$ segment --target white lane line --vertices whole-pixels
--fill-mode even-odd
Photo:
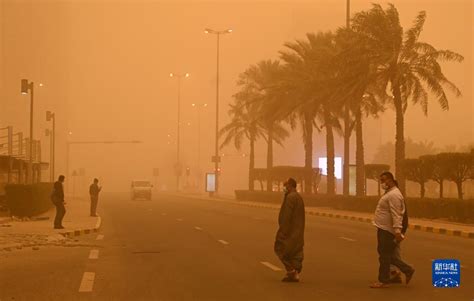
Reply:
[[[199,231],[203,230],[202,229],[201,227],[195,226],[194,228]]]
[[[175,219],[180,222],[184,220],[180,218],[177,218],[179,219]]]
[[[218,240],[221,244],[225,245],[229,245],[229,242],[228,242],[224,240]]]
[[[259,262],[263,265],[274,271],[281,271],[283,270],[278,267],[268,262]]]
[[[104,239],[104,235],[103,234],[99,234],[96,239],[97,240],[103,240]]]
[[[95,249],[91,250],[89,255],[89,259],[98,259],[99,257],[99,250]]]
[[[349,238],[345,237],[338,237],[338,238],[348,241],[354,242],[357,240]]]
[[[94,282],[95,274],[94,272],[84,272],[82,280],[79,288],[79,292],[92,292]]]

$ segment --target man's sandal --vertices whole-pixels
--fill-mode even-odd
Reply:
[[[383,288],[388,288],[389,286],[390,285],[383,283],[379,282],[375,282],[377,283],[372,283],[374,284],[370,285],[370,288],[378,289]]]

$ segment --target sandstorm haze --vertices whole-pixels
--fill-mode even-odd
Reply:
[[[49,161],[49,145],[43,131],[50,125],[45,121],[45,110],[55,111],[57,120],[57,173],[65,173],[66,141],[140,140],[143,144],[80,145],[71,147],[70,170],[86,169],[86,183],[93,177],[100,177],[106,191],[127,191],[131,179],[151,179],[153,167],[160,168],[160,182],[170,188],[174,185],[173,165],[176,158],[177,80],[168,76],[170,72],[189,73],[190,77],[182,80],[181,98],[182,118],[181,137],[183,166],[190,166],[192,178],[197,168],[197,113],[192,103],[209,105],[201,111],[201,167],[205,173],[213,170],[210,160],[214,149],[216,60],[216,37],[204,33],[204,28],[233,29],[232,34],[221,36],[220,110],[221,126],[228,122],[228,106],[237,90],[237,76],[250,65],[264,59],[278,59],[284,43],[305,37],[305,33],[332,30],[345,25],[346,0],[284,1],[118,1],[86,0],[82,1],[2,0],[0,5],[1,47],[0,126],[12,125],[16,131],[28,132],[28,97],[20,94],[20,79],[25,78],[45,85],[35,90],[35,137],[43,140],[43,160]],[[463,91],[460,98],[448,93],[450,108],[448,112],[442,111],[434,99],[430,101],[427,118],[418,106],[409,105],[406,115],[405,137],[417,142],[424,141],[431,142],[440,150],[466,147],[474,142],[474,104],[472,100],[472,19],[473,9],[471,0],[441,1],[392,0],[399,12],[402,26],[408,29],[419,10],[425,10],[428,16],[420,39],[440,49],[449,49],[464,55],[463,63],[442,63],[444,74]],[[228,194],[247,185],[248,168],[248,148],[245,144],[240,152],[231,145],[223,149],[221,193]],[[378,147],[387,142],[395,142],[395,119],[393,109],[388,109],[377,121],[369,117],[364,124],[365,161],[371,163]],[[299,128],[284,143],[284,147],[274,146],[274,165],[304,165],[304,154]],[[314,157],[325,156],[326,149],[324,133],[314,133]],[[266,147],[262,140],[256,144],[256,167],[265,167]],[[352,14],[370,8],[373,1],[353,0],[351,6]],[[343,156],[342,136],[336,135],[336,156]]]

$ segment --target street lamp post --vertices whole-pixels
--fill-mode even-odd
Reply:
[[[52,121],[52,130],[50,134],[50,166],[50,181],[54,183],[55,177],[55,113],[51,112],[52,111],[47,111],[46,114],[46,121]]]
[[[29,155],[28,174],[27,183],[32,183],[33,181],[33,127],[34,105],[34,82],[30,82],[26,79],[22,79],[21,82],[21,94],[27,95],[29,92],[30,96],[30,127],[29,150]]]
[[[220,35],[232,33],[232,29],[222,30],[222,31],[210,29],[205,29],[205,34],[215,34],[217,37],[217,55],[216,88],[216,119],[215,142],[215,155],[213,159],[215,166],[215,191],[217,194],[219,185],[218,179],[219,161],[220,158],[218,153],[219,149],[219,53],[220,39]]]
[[[180,134],[181,112],[180,107],[181,107],[180,103],[181,85],[181,80],[182,78],[186,78],[190,76],[189,73],[182,74],[170,73],[170,77],[176,77],[178,80],[178,94],[177,115],[178,120],[177,125],[177,152],[176,157],[177,155],[176,172],[176,191],[179,191],[179,186],[181,170],[180,155]]]
[[[201,163],[200,165],[201,154],[201,110],[207,107],[207,103],[201,104],[197,104],[193,103],[192,106],[193,107],[197,109],[198,125],[198,130],[197,128],[198,134],[198,141],[197,158],[198,158],[197,162],[198,168],[197,167],[199,177],[198,184],[198,189],[200,188],[201,172]]]

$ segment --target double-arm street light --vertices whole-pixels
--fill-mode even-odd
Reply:
[[[30,96],[30,127],[29,150],[29,158],[27,178],[27,183],[32,183],[33,181],[33,127],[34,105],[34,82],[30,82],[26,79],[22,79],[21,82],[21,94],[27,95],[29,92]]]
[[[50,181],[54,183],[55,177],[55,113],[51,112],[52,111],[47,111],[46,114],[46,121],[52,121],[52,130],[47,130],[46,134],[50,136]]]
[[[216,89],[216,120],[215,143],[215,156],[213,157],[213,161],[215,164],[215,191],[217,194],[219,185],[218,184],[218,176],[219,164],[220,158],[218,153],[219,149],[219,53],[220,39],[220,35],[232,33],[232,29],[222,30],[205,29],[205,34],[213,34],[217,36],[217,56]]]
[[[174,73],[170,73],[170,77],[172,77],[177,78],[178,82],[178,94],[177,115],[177,152],[176,157],[177,155],[177,160],[175,168],[176,176],[176,191],[179,191],[180,173],[181,175],[182,169],[181,171],[180,154],[180,134],[181,112],[180,96],[181,92],[181,79],[183,78],[187,78],[191,75],[188,73],[180,74]]]

